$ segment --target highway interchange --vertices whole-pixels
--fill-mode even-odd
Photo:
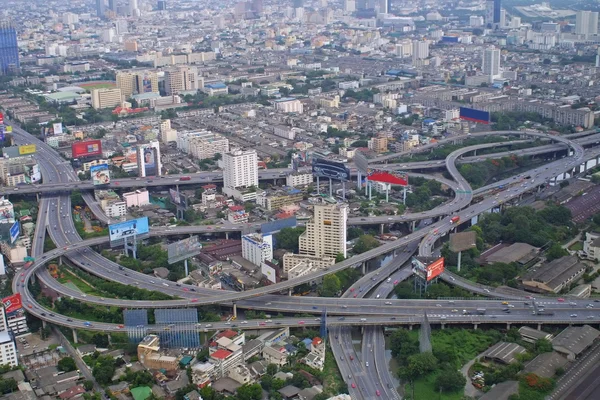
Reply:
[[[236,304],[241,307],[299,313],[321,313],[323,308],[336,317],[328,317],[332,338],[336,329],[343,339],[347,334],[341,326],[366,325],[362,344],[383,342],[382,330],[374,326],[400,324],[419,324],[425,311],[434,323],[503,323],[532,321],[547,322],[600,320],[586,302],[576,300],[574,306],[547,299],[556,310],[553,318],[532,315],[529,307],[516,302],[510,314],[504,314],[499,300],[466,301],[454,304],[431,301],[384,300],[394,287],[387,281],[371,294],[382,298],[370,300],[355,298],[346,294],[340,299],[277,296],[266,294],[290,288],[303,282],[299,280],[241,293],[227,293],[196,289],[196,293],[190,291],[190,286],[176,286],[172,283],[131,271],[122,271],[119,266],[105,259],[90,249],[89,245],[105,242],[105,238],[84,241],[78,236],[72,221],[69,195],[50,194],[41,198],[32,254],[36,259],[35,265],[19,274],[13,282],[13,289],[21,293],[28,310],[42,319],[63,325],[82,328],[83,322],[54,314],[37,304],[27,289],[28,279],[36,272],[44,284],[50,284],[57,291],[86,302],[127,307],[157,307],[196,306],[202,304]],[[452,153],[445,161],[446,168],[454,179],[455,200],[445,205],[445,209],[410,217],[417,221],[439,215],[458,215],[464,221],[534,188],[540,183],[576,168],[585,159],[582,146],[565,138],[550,137],[572,148],[573,155],[534,170],[535,182],[516,180],[517,184],[493,197],[469,207],[473,194],[468,184],[456,170],[456,162],[467,150],[461,149]],[[167,293],[183,299],[160,302],[134,302],[123,300],[86,297],[59,284],[42,268],[35,270],[48,261],[63,253],[75,264],[103,278]],[[348,260],[316,275],[322,275],[361,264],[372,258],[394,251],[398,257],[391,271],[382,268],[376,276],[367,275],[352,287],[363,296],[389,276],[401,281],[410,274],[410,269],[400,269],[399,260],[411,256],[401,250],[420,241],[419,250],[420,255],[430,255],[435,241],[456,227],[447,218],[443,218],[428,229],[419,231]],[[15,127],[15,138],[22,144],[35,142],[38,147],[38,155],[45,182],[71,185],[76,179],[74,171],[56,152]],[[378,385],[373,380],[373,375],[365,365],[354,364],[348,374],[357,377],[361,398],[371,398],[378,389],[388,398],[395,398],[394,390],[387,391],[390,382],[383,370],[383,345],[363,349],[363,358],[374,357],[371,363],[381,378]],[[280,325],[299,326],[319,325],[319,321],[308,319],[286,318],[268,322],[255,320],[237,324],[239,328],[272,328]],[[46,225],[49,235],[59,248],[42,255]],[[390,223],[411,221],[405,215],[373,221],[370,217],[368,223]],[[486,292],[487,288],[475,285],[474,292],[506,298],[523,299],[523,295],[509,297],[500,293]],[[112,331],[121,329],[118,325],[94,323],[90,329]],[[470,312],[483,307],[489,311],[484,316],[462,315],[462,309]],[[183,234],[179,229],[157,229],[153,235]],[[335,346],[336,341],[332,339],[331,343],[342,371],[344,365]],[[465,283],[445,273],[443,278],[454,284]],[[214,323],[212,329],[227,327],[226,323]],[[369,276],[371,284],[360,287]],[[150,332],[164,327],[147,327]],[[315,279],[314,275],[304,281]],[[47,221],[45,226],[38,221]]]

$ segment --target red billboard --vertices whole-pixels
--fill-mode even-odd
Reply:
[[[408,177],[404,174],[399,174],[382,171],[374,171],[368,175],[368,180],[371,181],[386,183],[394,185],[398,185],[407,186],[408,184]]]
[[[3,112],[2,114],[0,111],[0,124],[3,124],[4,122]]]
[[[5,312],[7,315],[17,311],[22,308],[22,301],[20,293],[17,293],[2,299],[2,302],[5,308]]]
[[[444,272],[444,258],[442,257],[427,266],[427,281],[429,281],[435,278]]]
[[[90,140],[86,141],[76,142],[72,144],[72,157],[75,158],[91,156],[97,156],[102,154],[102,146],[100,140]]]

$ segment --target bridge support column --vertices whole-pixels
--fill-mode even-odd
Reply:
[[[362,263],[362,275],[366,275],[366,261]]]
[[[413,329],[413,325],[411,325],[413,324],[409,325],[409,330],[412,331]]]
[[[291,298],[292,294],[292,288],[289,288],[288,291],[288,296],[290,296]]]
[[[477,330],[478,329],[478,325],[480,324],[477,323],[475,323],[473,324],[474,328],[472,329]]]
[[[59,258],[59,265],[63,265],[63,259],[62,254]]]
[[[446,328],[446,324],[442,323],[441,325],[441,329],[444,330]]]
[[[542,329],[542,325],[543,324],[539,323],[537,325],[537,330],[541,331]]]
[[[47,324],[45,320],[42,320],[42,326],[45,330],[46,327],[46,323]]]
[[[36,193],[36,199],[39,204],[40,198],[40,194],[38,193]]]
[[[76,329],[72,329],[73,337],[73,339],[74,343],[78,343],[78,339]]]
[[[380,234],[383,235],[384,233],[385,224],[381,223],[383,224],[380,224]]]
[[[507,323],[506,325],[506,329],[509,330],[511,327],[511,323]]]
[[[107,337],[109,345],[112,345],[112,338],[110,333],[107,333]]]
[[[226,239],[229,240],[229,232],[226,232],[225,235],[226,235]]]
[[[413,220],[411,223],[411,226],[410,231],[413,232],[415,231],[416,223],[417,222]]]
[[[237,320],[237,304],[235,303],[233,303],[233,315]]]

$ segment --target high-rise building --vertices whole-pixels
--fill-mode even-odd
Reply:
[[[500,75],[500,50],[496,48],[492,46],[484,49],[482,59],[482,70],[485,75],[494,77]]]
[[[594,35],[598,33],[598,12],[579,10],[581,11],[577,11],[576,18],[576,22],[575,26],[576,34],[585,35],[586,37],[590,35]]]
[[[356,11],[356,0],[344,0],[344,11],[347,13],[351,13]]]
[[[19,53],[18,49],[16,28],[10,21],[0,21],[0,75],[13,71],[17,71],[20,67],[19,60]]]
[[[336,257],[339,253],[346,257],[347,226],[348,208],[347,204],[315,204],[313,208],[313,218],[306,225],[306,231],[299,237],[299,253],[305,255],[309,255],[317,257]]]
[[[256,199],[256,191],[250,192],[243,190],[251,187],[258,188],[258,160],[256,150],[238,150],[223,154],[223,192],[227,195],[243,199],[244,201]]]
[[[501,15],[501,0],[486,0],[486,23],[490,28],[494,27],[495,28],[499,26]]]
[[[158,82],[158,75],[152,71],[119,71],[116,75],[117,88],[121,89],[122,95],[127,98],[134,94],[151,93],[159,93]]]
[[[119,71],[116,75],[116,82],[117,88],[121,90],[121,93],[124,98],[128,98],[136,92],[136,77],[133,73],[125,71]]]
[[[7,331],[2,331],[0,334],[0,364],[4,365],[17,366],[18,364],[18,360],[16,348],[14,340],[10,333]]]
[[[138,1],[136,0],[129,0],[129,15],[134,16],[139,16]]]
[[[163,11],[167,9],[167,1],[165,0],[158,0],[157,3],[157,8],[159,11]]]
[[[377,3],[376,8],[377,8],[379,13],[383,13],[385,14],[389,13],[389,0],[377,0]]]
[[[427,40],[413,40],[412,45],[412,51],[413,65],[420,60],[426,60],[429,56],[429,46],[430,42]]]
[[[162,167],[161,158],[160,145],[158,141],[151,141],[147,144],[139,145],[137,149],[137,154],[138,174],[140,177],[153,176],[161,176]]]
[[[116,4],[117,0],[108,0],[108,7],[110,11],[116,12],[117,10]]]
[[[115,107],[120,105],[123,99],[121,91],[119,88],[109,89],[111,88],[92,89],[92,106],[94,109],[111,108]]]
[[[96,0],[96,13],[99,18],[105,18],[106,9],[105,0]]]
[[[270,235],[251,234],[242,236],[242,257],[257,266],[261,266],[264,261],[271,261],[273,258],[273,249],[272,236]]]
[[[167,95],[179,94],[183,92],[195,92],[203,87],[203,79],[198,76],[198,71],[196,67],[182,66],[177,66],[179,67],[172,68],[165,71],[164,79],[165,85],[165,91]]]

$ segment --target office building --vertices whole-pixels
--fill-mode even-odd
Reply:
[[[136,0],[129,0],[129,15],[130,15],[135,17],[140,15],[140,12],[138,8],[138,1]]]
[[[110,89],[106,88],[92,90],[92,106],[94,109],[113,108],[121,105],[122,101],[122,94],[119,88]]]
[[[14,341],[12,337],[8,331],[0,331],[0,365],[18,366],[18,360],[16,348]]]
[[[369,140],[368,141],[368,148],[373,151],[377,153],[383,153],[387,152],[388,144],[388,138],[386,137],[375,137]]]
[[[576,34],[588,36],[598,34],[598,12],[581,10],[577,11],[576,18],[575,28]]]
[[[158,141],[154,140],[146,144],[139,145],[137,149],[137,154],[138,174],[140,177],[153,176],[158,176],[162,175],[162,168],[160,146]]]
[[[486,0],[486,23],[489,28],[497,28],[500,23],[501,13],[501,0]]]
[[[344,0],[343,7],[344,5],[344,11],[347,13],[352,13],[356,11],[356,0]]]
[[[299,237],[299,253],[319,257],[335,257],[340,254],[346,257],[347,226],[348,208],[347,204],[315,204],[313,210],[313,218],[306,225],[306,231]]]
[[[116,4],[117,0],[108,0],[108,7],[110,11],[116,12],[117,10]]]
[[[179,357],[169,356],[161,353],[160,338],[156,335],[148,335],[139,343],[137,349],[138,359],[141,364],[148,369],[163,369],[167,371],[176,371],[178,368]]]
[[[179,67],[172,68],[165,71],[165,91],[168,96],[188,92],[193,94],[204,87],[203,78],[198,76],[198,71],[196,67],[182,66],[177,66]]]
[[[184,132],[180,133],[177,138],[177,147],[181,150],[200,160],[213,158],[217,153],[222,155],[229,152],[229,142],[228,138],[210,131],[202,130],[203,131]]]
[[[272,235],[249,234],[249,235],[242,235],[242,257],[257,266],[261,266],[264,261],[271,261],[273,258],[273,246]]]
[[[10,72],[15,72],[20,68],[19,59],[19,53],[18,49],[16,28],[13,23],[6,21],[0,21],[0,75],[4,75]]]
[[[158,76],[156,72],[150,71],[119,71],[116,75],[116,80],[117,86],[121,91],[123,98],[130,98],[133,94],[154,93],[159,93],[158,80]]]
[[[484,75],[494,77],[500,75],[500,50],[492,46],[484,49],[482,59],[482,70]]]
[[[256,200],[256,191],[258,187],[258,160],[256,150],[238,150],[223,154],[223,192],[227,195],[242,201]]]
[[[105,0],[96,0],[96,13],[97,17],[101,18],[105,18],[106,9],[105,6]]]
[[[165,0],[158,0],[157,5],[157,10],[162,11],[166,10],[167,8],[167,1]]]
[[[380,13],[385,14],[389,13],[389,1],[391,0],[377,0],[376,4],[376,8],[379,14]]]
[[[117,88],[121,90],[121,93],[124,98],[128,98],[132,96],[136,91],[136,81],[135,76],[133,73],[125,71],[119,71],[116,75],[116,82]]]

